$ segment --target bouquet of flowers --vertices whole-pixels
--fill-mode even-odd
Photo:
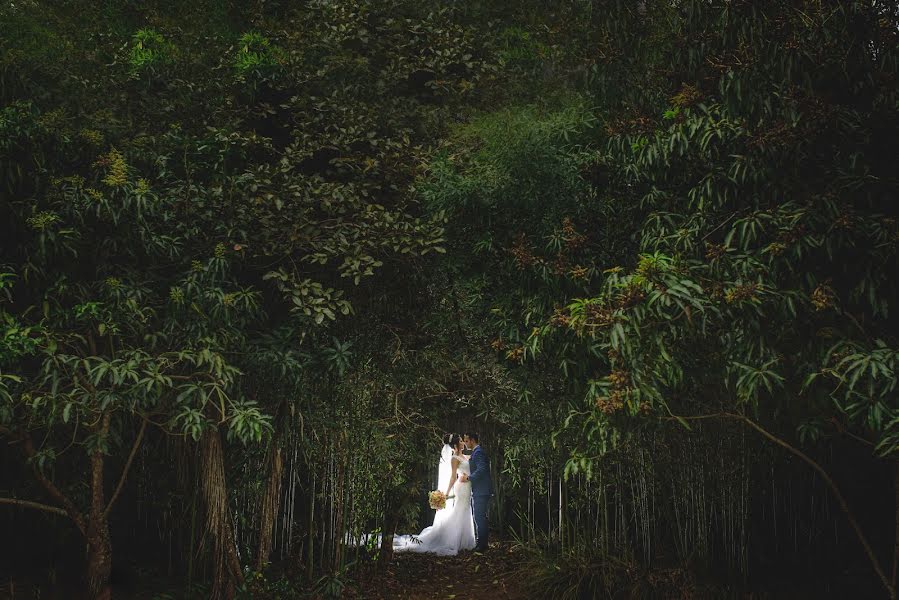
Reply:
[[[429,507],[436,510],[441,510],[445,508],[447,500],[454,498],[454,494],[449,496],[438,490],[435,490],[428,493]]]

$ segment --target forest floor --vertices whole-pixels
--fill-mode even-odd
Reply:
[[[343,598],[354,600],[404,600],[489,598],[497,600],[522,600],[533,596],[526,593],[519,573],[521,558],[508,541],[494,542],[486,553],[479,554],[469,551],[448,557],[411,553],[395,553],[385,571],[375,561],[354,572],[343,591]],[[11,577],[0,578],[0,600],[85,600],[78,581],[79,571],[66,570],[53,585],[49,584],[46,573],[18,574],[13,584]],[[138,575],[135,571],[125,569],[115,577],[113,597],[117,600],[154,600],[184,598],[184,582],[162,576]],[[284,580],[295,582],[290,588],[297,591],[287,595],[271,590],[252,596],[261,600],[282,600],[287,597],[320,598],[312,590],[299,585],[299,573],[287,568],[279,573]],[[277,575],[271,581],[281,581]]]
[[[516,600],[529,597],[525,592],[518,572],[516,556],[507,543],[492,543],[487,553],[464,552],[454,557],[443,557],[423,554],[397,553],[385,572],[372,574],[361,578],[345,591],[344,597],[355,599],[387,599],[402,598],[410,600],[488,598],[499,600]]]

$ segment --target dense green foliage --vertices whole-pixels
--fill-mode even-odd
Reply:
[[[841,562],[865,573],[860,582],[825,581],[816,591],[859,585],[895,596],[897,570],[885,558],[894,527],[889,477],[899,445],[897,294],[899,110],[896,8],[885,2],[573,1],[556,3],[366,1],[137,3],[11,2],[0,11],[0,329],[0,465],[14,465],[0,484],[0,513],[27,515],[50,548],[88,548],[85,583],[94,597],[107,597],[119,557],[166,573],[197,597],[299,593],[338,596],[355,574],[390,560],[390,535],[428,523],[425,498],[442,430],[480,429],[497,473],[492,519],[502,536],[515,538],[534,593],[571,597],[724,593],[764,587],[767,571],[780,563],[797,580]],[[386,533],[384,548],[345,543],[371,531]],[[809,537],[785,547],[784,518]],[[168,551],[168,565],[135,550],[141,544]],[[71,532],[40,519],[41,512],[74,523]],[[863,543],[848,549],[835,542],[847,535]]]
[[[897,114],[895,41],[875,12],[856,4],[804,13],[788,6],[767,10],[748,5],[721,8],[715,21],[728,35],[664,57],[685,83],[645,128],[611,137],[601,159],[605,167],[623,174],[621,194],[644,210],[639,259],[632,269],[609,268],[600,295],[573,302],[554,320],[609,355],[610,376],[594,382],[588,397],[606,415],[622,408],[635,415],[644,404],[678,414],[745,407],[754,415],[784,409],[778,420],[795,419],[809,436],[820,435],[820,424],[834,417],[875,434],[881,454],[894,452],[895,443],[889,433],[895,414],[895,324],[890,309],[896,296],[897,242],[894,163]],[[700,36],[709,19],[701,5],[687,7],[680,25],[684,37]],[[781,28],[763,40],[754,41],[768,20]],[[533,335],[530,348],[538,351],[548,327]],[[871,40],[870,45],[848,44],[855,37]]]

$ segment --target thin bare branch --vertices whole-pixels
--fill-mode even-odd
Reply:
[[[65,513],[73,520],[80,531],[86,535],[87,527],[84,517],[71,500],[48,478],[41,472],[37,465],[32,460],[32,471],[34,475],[44,488],[54,499],[60,503],[65,510]],[[19,435],[23,443],[23,447],[28,458],[33,459],[37,453],[32,440],[29,434],[25,433]]]
[[[18,506],[35,509],[65,516],[69,516],[67,512],[62,508],[31,501],[12,498],[0,498],[0,504],[4,504]]]
[[[108,515],[111,509],[121,492],[137,451],[141,443],[148,423],[148,419],[142,419],[141,427],[133,444],[127,460],[115,489],[103,513],[104,517]]]

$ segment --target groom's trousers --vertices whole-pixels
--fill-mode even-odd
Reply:
[[[488,546],[489,531],[488,524],[488,505],[491,497],[487,495],[478,495],[472,497],[472,508],[475,527],[476,539],[476,550],[486,550]]]

